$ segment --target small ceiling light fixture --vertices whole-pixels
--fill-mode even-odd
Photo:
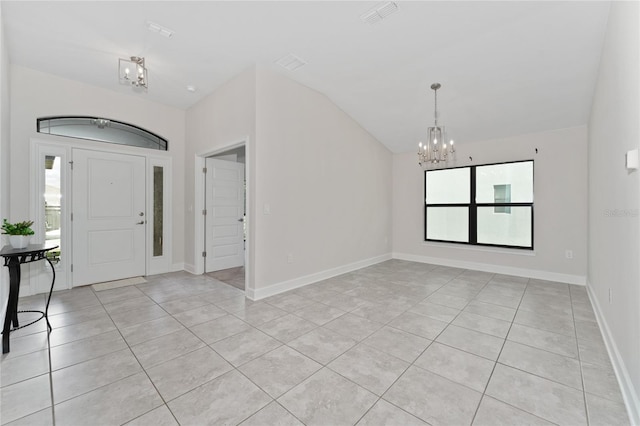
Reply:
[[[442,162],[446,162],[455,152],[454,145],[454,141],[451,139],[448,146],[446,139],[447,137],[444,126],[439,126],[438,121],[437,98],[437,90],[441,88],[441,83],[435,83],[430,86],[434,93],[435,102],[434,115],[435,123],[433,127],[428,127],[427,132],[427,140],[424,145],[421,141],[418,148],[418,162],[420,166],[425,167],[430,163],[435,164]]]
[[[381,3],[377,5],[377,6],[360,16],[360,19],[364,22],[370,24],[374,24],[381,21],[399,9],[396,3],[390,1],[388,2]]]
[[[147,74],[147,70],[145,66],[145,60],[143,57],[131,56],[130,60],[124,59],[119,59],[119,79],[122,84],[128,84],[136,88],[141,88],[148,89]]]

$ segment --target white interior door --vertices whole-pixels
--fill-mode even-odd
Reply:
[[[206,176],[206,249],[207,255],[205,259],[206,272],[210,272],[244,265],[244,226],[243,222],[244,210],[244,164],[212,158],[206,158],[207,171]]]
[[[73,285],[76,286],[145,275],[145,231],[146,225],[145,204],[145,158],[139,156],[73,149],[72,191],[73,195],[72,220],[73,246]]]

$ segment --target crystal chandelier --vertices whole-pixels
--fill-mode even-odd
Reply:
[[[437,94],[437,90],[441,88],[441,83],[435,83],[430,86],[435,95],[435,102],[434,115],[435,123],[433,127],[428,127],[427,132],[427,140],[424,144],[420,141],[418,151],[418,162],[420,166],[425,167],[430,163],[435,164],[442,162],[446,162],[455,152],[453,139],[447,145],[445,127],[438,125]]]
[[[147,70],[145,66],[145,59],[142,57],[133,56],[129,59],[119,59],[119,78],[121,83],[125,84],[129,84],[136,88],[141,88],[148,89],[147,80]]]

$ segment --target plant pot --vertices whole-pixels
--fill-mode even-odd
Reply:
[[[30,235],[9,235],[9,241],[11,245],[14,249],[21,249],[26,248],[29,244],[31,237]]]

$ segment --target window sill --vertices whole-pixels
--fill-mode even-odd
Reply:
[[[424,246],[442,248],[447,248],[471,251],[476,251],[493,253],[514,255],[523,256],[536,256],[535,250],[502,248],[498,247],[479,246],[462,244],[428,241],[423,241],[422,244]]]

